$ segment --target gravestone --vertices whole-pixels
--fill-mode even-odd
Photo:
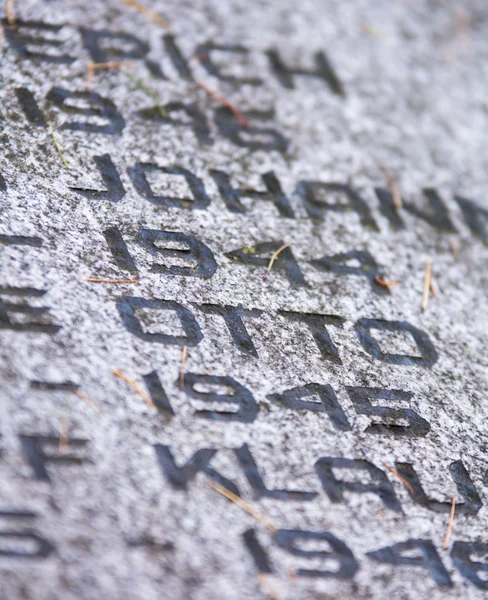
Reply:
[[[487,301],[488,183],[486,72],[488,7],[484,1],[379,1],[177,2],[48,0],[7,3],[2,25],[0,106],[1,298],[0,547],[1,599],[243,599],[482,599],[488,587],[487,485],[488,305]]]

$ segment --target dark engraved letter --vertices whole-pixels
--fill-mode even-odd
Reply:
[[[271,49],[266,52],[270,62],[271,67],[275,75],[284,87],[290,89],[295,88],[294,84],[293,75],[300,75],[319,78],[326,82],[333,93],[343,96],[345,96],[344,89],[340,80],[328,59],[327,55],[322,51],[315,53],[316,70],[308,70],[301,67],[289,68],[282,61],[278,51]]]
[[[58,382],[54,382],[35,380],[30,380],[30,387],[37,390],[42,391],[54,391],[73,392],[77,391],[80,387],[80,385],[70,381]]]
[[[114,61],[119,61],[141,59],[145,57],[149,50],[149,45],[131,34],[123,33],[115,33],[103,30],[96,31],[92,29],[81,27],[80,31],[82,35],[84,45],[94,63],[102,63]],[[130,48],[126,49],[129,44]],[[115,41],[115,44],[110,43]]]
[[[270,151],[275,150],[282,153],[286,152],[288,145],[288,141],[283,135],[273,128],[265,127],[259,127],[241,124],[235,114],[228,108],[223,106],[216,109],[214,120],[221,134],[232,142],[238,146],[248,148],[253,151],[258,150]],[[270,120],[274,115],[274,111],[259,111],[253,110],[246,113],[248,117],[260,120]],[[268,138],[263,141],[263,137]]]
[[[198,410],[194,413],[200,417],[213,420],[222,421],[237,421],[250,423],[254,421],[259,411],[258,406],[251,392],[245,387],[230,376],[221,376],[202,374],[186,373],[184,377],[184,388],[187,394],[192,398],[202,401],[212,403],[220,403],[237,405],[237,411],[221,410]],[[225,394],[220,394],[212,391],[206,392],[199,391],[196,387],[199,386],[225,386],[231,389],[233,393]]]
[[[357,413],[374,417],[382,417],[382,422],[374,422],[365,429],[365,433],[381,434],[385,435],[419,437],[418,436],[426,436],[430,429],[430,424],[415,411],[409,408],[395,408],[373,405],[370,401],[379,399],[391,401],[400,401],[407,402],[412,398],[413,394],[405,391],[378,388],[352,387],[346,386],[347,391]],[[408,425],[399,425],[394,422],[399,420],[404,420],[408,421]]]
[[[0,556],[22,559],[43,559],[49,556],[55,549],[51,543],[34,530],[21,528],[22,529],[10,529],[4,530],[0,529],[0,540],[6,540],[6,547],[0,549]],[[16,511],[0,511],[0,518],[11,519],[32,519],[36,517],[35,513]],[[19,549],[16,549],[14,544],[10,540],[20,542]],[[32,549],[32,542],[35,544]]]
[[[478,573],[484,573],[488,572],[488,563],[470,560],[472,555],[483,557],[488,556],[488,544],[480,542],[468,542],[456,541],[453,545],[451,553],[451,557],[455,565],[463,577],[480,589],[488,590],[488,579],[479,577]]]
[[[382,278],[380,269],[373,257],[368,251],[349,251],[351,252],[341,253],[312,260],[310,262],[314,267],[321,271],[330,272],[340,274],[362,276],[366,278],[371,285],[374,292],[380,295],[390,295],[388,287],[382,286],[376,281],[376,277]],[[358,262],[360,266],[352,266],[347,263],[351,261]]]
[[[58,87],[53,87],[49,92],[47,96],[48,100],[52,102],[60,109],[68,114],[81,115],[88,117],[92,116],[96,117],[96,121],[103,119],[109,122],[105,124],[98,124],[89,120],[66,122],[61,126],[61,130],[82,131],[88,133],[96,133],[113,135],[121,133],[125,126],[125,120],[112,101],[93,91],[72,91]],[[80,107],[69,102],[70,99],[79,100],[83,100],[86,105],[85,107]]]
[[[157,372],[153,370],[153,371],[143,376],[144,381],[154,405],[161,411],[163,411],[173,415],[175,414],[168,397],[161,383]]]
[[[307,212],[312,219],[324,220],[326,211],[342,213],[346,212],[352,209],[357,213],[363,225],[375,231],[379,231],[378,227],[365,200],[350,186],[346,184],[336,183],[330,183],[312,180],[303,180],[298,182],[296,189],[297,194],[301,199]],[[339,195],[347,201],[346,203],[328,203],[323,201],[320,197],[320,191]]]
[[[109,154],[105,154],[101,156],[93,156],[96,166],[100,173],[103,182],[107,191],[101,191],[90,189],[74,187],[70,187],[71,190],[89,199],[105,200],[113,202],[117,202],[125,196],[126,192],[115,166]]]
[[[180,232],[176,232],[146,229],[141,229],[136,239],[152,256],[156,256],[160,255],[170,257],[174,257],[195,263],[190,266],[182,266],[172,265],[168,266],[158,263],[154,263],[151,268],[151,272],[164,274],[211,278],[217,269],[217,264],[211,251],[205,244],[194,237],[186,235]],[[172,247],[176,243],[187,247],[183,249],[180,249]]]
[[[441,586],[452,587],[452,583],[448,572],[444,566],[433,544],[430,540],[416,539],[410,539],[376,551],[369,552],[365,555],[378,562],[394,565],[403,565],[417,567],[421,567],[428,570],[437,585]],[[418,551],[416,556],[411,555],[412,551]]]
[[[246,328],[242,319],[243,316],[250,317],[256,317],[261,315],[263,311],[256,309],[247,309],[225,305],[209,304],[198,304],[194,303],[194,305],[207,314],[215,314],[219,315],[223,318],[234,343],[241,353],[258,358],[258,355],[252,340]]]
[[[327,457],[323,457],[316,462],[315,468],[324,490],[327,494],[332,503],[338,503],[343,502],[344,492],[362,493],[373,493],[379,496],[379,497],[386,507],[396,512],[402,512],[401,506],[395,494],[393,487],[383,471],[367,460]],[[359,470],[367,473],[370,477],[372,483],[362,483],[358,481],[348,481],[337,479],[333,472],[333,469]]]
[[[212,57],[212,51],[234,53],[242,56],[249,53],[248,49],[241,45],[221,45],[210,41],[199,45],[195,49],[196,56],[200,58],[199,62],[207,71],[211,75],[222,81],[236,83],[254,85],[259,85],[263,82],[260,78],[252,77],[236,77],[229,74],[223,73]]]
[[[19,322],[12,322],[9,315],[11,313],[15,313],[23,315],[41,316],[46,314],[50,308],[44,306],[38,307],[23,303],[13,303],[5,301],[0,297],[0,329],[9,329],[15,331],[23,331],[43,333],[50,335],[57,333],[62,328],[59,326],[37,321]],[[0,287],[0,296],[4,295],[18,297],[28,297],[39,298],[45,295],[46,290],[39,290],[32,288],[28,288]]]
[[[11,235],[7,234],[0,234],[0,243],[11,246],[23,246],[38,247],[42,247],[42,239],[36,236]]]
[[[251,528],[245,531],[242,537],[243,537],[244,543],[251,555],[257,568],[259,573],[269,574],[273,572],[273,569],[268,555],[261,545],[256,534],[256,530]]]
[[[161,106],[154,106],[149,108],[141,109],[137,114],[143,119],[176,126],[188,127],[192,129],[199,142],[209,145],[212,145],[214,141],[211,135],[211,131],[204,113],[199,110],[197,103],[185,103],[177,101],[173,101],[163,105],[164,111],[162,115]],[[181,114],[185,114],[187,118],[182,119]]]
[[[276,533],[275,540],[278,546],[288,551],[294,556],[312,558],[323,558],[328,562],[331,560],[337,561],[338,565],[337,570],[310,569],[298,569],[296,573],[298,577],[318,578],[316,577],[349,580],[353,578],[359,567],[357,562],[353,554],[346,544],[327,531],[317,531],[285,530],[281,529]],[[299,545],[299,541],[308,542],[314,541],[321,542],[327,542],[332,550],[329,551],[324,550],[302,549]]]
[[[263,268],[263,275],[272,255],[284,245],[282,241],[276,241],[259,243],[251,247],[244,247],[224,254],[232,260],[238,261],[247,265],[259,266]],[[291,249],[287,246],[276,257],[273,265],[273,269],[284,273],[291,284],[299,286],[307,286],[306,282]],[[259,256],[266,253],[266,256]]]
[[[161,67],[159,63],[147,57],[144,62],[145,65],[153,77],[163,80],[168,80]]]
[[[318,495],[317,492],[278,489],[272,490],[268,489],[265,484],[257,465],[251,453],[247,444],[243,444],[240,448],[235,449],[234,451],[247,479],[253,490],[255,499],[267,498],[271,498],[284,501],[293,500],[301,502],[306,501],[311,501]]]
[[[375,192],[380,204],[380,211],[385,218],[387,218],[390,224],[396,232],[397,231],[402,230],[406,228],[405,224],[401,216],[398,207],[395,206],[392,193],[388,189],[376,187]]]
[[[210,173],[218,187],[220,193],[229,211],[236,213],[245,213],[246,209],[241,200],[242,197],[246,197],[261,200],[270,201],[277,207],[280,216],[287,218],[295,218],[294,212],[288,199],[282,191],[281,184],[273,171],[262,174],[262,180],[266,187],[266,191],[262,191],[251,189],[247,189],[233,188],[230,182],[230,178],[224,171],[216,170],[211,170]]]
[[[189,81],[193,81],[193,76],[187,62],[176,43],[173,35],[169,34],[165,34],[163,38],[165,49],[169,56],[175,68],[181,77]]]
[[[449,469],[452,478],[460,495],[464,499],[464,503],[456,504],[456,514],[477,515],[483,504],[479,495],[462,461],[458,460],[450,464]],[[451,509],[451,501],[442,502],[428,498],[420,482],[418,476],[411,463],[396,462],[396,468],[401,475],[410,485],[409,494],[414,502],[437,513],[448,513]]]
[[[389,321],[377,319],[372,319],[362,318],[357,321],[355,325],[355,330],[361,344],[366,352],[375,358],[383,362],[396,365],[420,366],[429,368],[437,362],[438,358],[438,354],[427,333],[415,327],[407,322],[399,321]],[[396,333],[405,332],[409,333],[414,340],[421,356],[412,356],[387,352],[383,352],[377,340],[372,336],[371,331],[375,329],[381,331],[392,332]]]
[[[43,114],[32,92],[27,87],[19,87],[15,89],[16,96],[29,123],[38,127],[46,128],[47,124]]]
[[[133,272],[137,272],[137,268],[134,262],[126,244],[119,230],[116,226],[110,227],[112,228],[107,229],[102,232],[116,264],[119,268]]]
[[[402,203],[402,207],[416,216],[423,219],[432,226],[442,231],[454,233],[457,231],[452,222],[446,206],[435,189],[426,188],[422,190],[425,197],[426,197],[431,208],[431,214],[422,211],[413,204],[404,200]]]
[[[205,209],[210,203],[210,199],[206,192],[202,180],[183,167],[176,166],[162,167],[152,163],[136,163],[134,166],[129,168],[128,172],[131,180],[138,193],[152,203],[159,206],[172,207],[178,207],[190,209]],[[186,181],[192,193],[193,198],[180,198],[172,196],[163,195],[159,195],[155,193],[147,179],[147,173],[155,172],[154,171],[169,175],[182,176]]]
[[[463,213],[465,219],[468,226],[474,234],[485,243],[488,243],[488,234],[487,230],[488,216],[488,210],[481,207],[472,201],[468,199],[458,196],[454,196]]]
[[[315,383],[311,383],[306,385],[293,388],[285,391],[280,394],[273,394],[266,397],[273,402],[288,409],[299,410],[307,410],[315,412],[325,412],[328,416],[333,426],[340,431],[350,431],[351,427],[333,389],[330,385],[326,385]],[[302,398],[309,398],[315,395],[319,397],[319,402],[312,400],[302,400]]]
[[[43,52],[34,52],[28,48],[35,46],[57,48],[61,46],[64,42],[61,40],[52,39],[39,36],[30,36],[24,32],[27,29],[32,29],[39,32],[47,32],[52,35],[60,31],[63,26],[46,24],[39,21],[24,21],[16,18],[14,27],[10,25],[7,19],[1,19],[0,22],[2,24],[5,37],[11,48],[25,58],[59,64],[70,64],[75,61],[74,57],[64,54],[55,54]]]
[[[290,320],[303,323],[307,326],[314,339],[321,354],[324,359],[338,364],[342,363],[338,350],[331,338],[325,326],[329,325],[341,327],[345,319],[335,315],[324,315],[303,313],[288,311],[278,311],[280,315],[284,316]]]
[[[238,487],[231,481],[221,475],[214,469],[210,466],[210,462],[217,452],[217,449],[206,449],[204,448],[197,450],[190,460],[186,464],[181,467],[177,466],[169,446],[155,443],[154,447],[159,465],[163,474],[173,487],[187,490],[187,483],[193,480],[198,473],[203,473],[238,496],[240,495]]]
[[[195,346],[200,342],[203,337],[199,326],[191,311],[180,304],[171,300],[155,299],[146,299],[138,297],[124,296],[117,304],[117,309],[127,330],[145,341],[170,345],[185,346]],[[140,318],[136,314],[136,310],[151,310],[160,311],[162,310],[175,312],[184,331],[185,336],[177,336],[169,334],[147,332],[143,329]]]
[[[59,443],[59,437],[36,435],[32,436],[26,435],[19,435],[23,451],[33,470],[36,479],[48,482],[50,481],[49,473],[46,468],[46,463],[53,462],[64,464],[80,464],[88,459],[81,457],[76,452],[75,454],[59,453],[58,449]],[[74,439],[70,437],[69,444],[71,450],[75,450],[84,449],[88,443],[88,440],[82,439]],[[56,447],[56,452],[46,452],[43,445],[50,445]]]
[[[482,478],[482,484],[486,487],[488,487],[488,470],[486,470]]]

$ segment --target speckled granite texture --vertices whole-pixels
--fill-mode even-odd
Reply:
[[[488,6],[485,1],[405,0],[158,1],[146,5],[169,21],[169,32],[146,15],[119,1],[44,0],[14,3],[16,26],[4,22],[0,69],[1,325],[0,600],[265,599],[273,587],[277,600],[382,599],[477,600],[487,596],[487,575],[469,564],[488,553],[487,435],[488,359],[487,247],[479,236],[488,213],[467,217],[456,195],[488,210],[487,94],[488,66]],[[330,532],[348,547],[335,556],[304,555],[313,550],[331,551],[330,540],[294,540],[299,553],[287,551],[285,532],[274,533],[209,487],[216,471],[236,485],[242,496],[279,530]],[[415,358],[395,364],[368,352],[357,335],[360,319],[407,323],[425,333],[438,356],[423,364],[412,336],[375,330],[382,352]],[[90,90],[111,101],[103,114],[82,116],[76,111],[100,101],[87,96],[63,100],[58,89],[86,93],[88,60],[102,61],[83,43],[98,30],[117,34],[98,38],[98,48],[110,61],[129,60],[136,50],[143,53],[132,65],[95,71]],[[362,414],[349,387],[400,390],[411,394],[371,400],[371,406],[411,409],[428,423],[428,430],[401,436],[409,420]],[[281,215],[274,202],[242,195],[242,212],[229,211],[216,184],[215,170],[227,173],[234,188],[265,190],[262,174],[273,171],[288,201]],[[310,261],[355,251],[369,251],[383,280],[401,282],[388,293],[371,278],[321,270]],[[219,391],[210,376],[230,377],[248,390],[249,422],[203,418],[198,410],[236,411],[236,402],[209,402],[201,393]],[[199,277],[198,260],[161,255],[157,248],[188,249],[183,237],[155,241],[150,253],[140,230],[180,232],[207,245],[214,258],[212,277]],[[291,76],[292,90],[277,77],[266,51],[276,49],[284,64],[312,69],[315,52],[324,51],[345,91],[338,95],[322,77]],[[326,489],[318,460],[325,457],[369,461],[376,471],[332,468],[337,479],[382,486],[381,494]],[[216,449],[209,471],[194,474],[183,489],[162,468],[167,445],[179,468],[201,449]],[[154,172],[146,176],[155,197],[191,198],[191,184],[210,201],[200,209],[144,197],[138,163],[186,169],[191,176]],[[313,395],[302,398],[317,404],[292,408],[276,394],[312,383],[324,386],[336,403],[335,422]],[[207,304],[259,310],[241,317],[254,347],[238,347],[221,315],[210,313]],[[366,555],[408,540],[431,540],[417,566],[389,564],[388,554]],[[389,189],[382,168],[388,168],[405,203],[397,214],[406,226],[398,231],[381,210],[376,188]],[[148,407],[138,393],[112,371],[119,369],[149,394],[147,375],[155,371],[174,412]],[[318,492],[306,501],[283,493],[261,498],[240,464],[248,447],[268,489]],[[443,548],[451,500],[466,502],[450,475],[461,462],[475,490],[468,491],[468,511],[457,508],[448,550]],[[300,181],[347,184],[364,202],[359,209],[335,188],[308,205]],[[316,326],[331,336],[319,347],[306,323],[291,320],[282,311],[339,316],[344,322]],[[184,367],[187,391],[179,384],[185,323],[180,324],[170,304],[175,301],[197,320]],[[22,52],[22,36],[42,35],[63,45],[27,46],[27,51],[72,56],[72,62],[48,62]],[[119,267],[106,242],[107,229],[123,238],[137,272]],[[242,535],[252,527],[273,571],[262,578]],[[397,462],[411,465],[431,502],[387,470]],[[116,195],[80,194],[80,189],[106,190],[94,158],[108,155],[113,166],[109,190]],[[438,298],[421,311],[425,265],[430,256]],[[201,87],[196,80],[225,97],[249,119],[249,131]],[[135,335],[126,297],[170,301],[133,312],[144,333]],[[73,382],[104,414],[72,391],[43,389],[34,382]],[[225,254],[245,247],[244,258],[255,259],[263,242],[275,242],[261,255],[263,264],[250,266]],[[11,323],[57,324],[59,331],[16,330]],[[39,461],[32,436],[52,436],[42,447],[54,460]],[[265,265],[275,249],[289,243],[264,282]],[[429,207],[423,188],[434,189],[447,209]],[[166,34],[171,33],[186,63],[175,64],[173,56]],[[11,312],[19,304],[49,307],[49,313]],[[72,130],[75,121],[119,131]],[[29,21],[63,26],[59,31],[39,32]],[[160,115],[148,88],[170,112],[171,123]],[[197,47],[207,42],[243,48],[232,51]],[[11,288],[46,290],[43,296],[22,296]],[[88,278],[138,280],[120,284],[91,283]],[[221,70],[219,77],[205,69],[208,53]],[[190,395],[191,373],[206,377]],[[177,112],[175,102],[192,104],[193,114]],[[396,549],[408,561],[422,549]],[[70,169],[65,167],[54,145],[49,125]],[[459,542],[473,543],[462,562]],[[184,274],[165,271],[166,266],[190,267]],[[328,570],[329,576],[303,572],[299,569]],[[379,422],[387,425],[378,434],[368,428]],[[153,107],[151,120],[139,112]],[[200,136],[187,123],[199,123]],[[185,66],[195,79],[183,78]]]

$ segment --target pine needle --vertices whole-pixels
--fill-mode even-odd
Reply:
[[[114,62],[96,63],[89,61],[87,65],[87,89],[91,89],[92,84],[94,76],[96,70],[105,69],[116,68],[129,67],[135,65],[134,61],[122,61]]]
[[[196,67],[202,60],[208,60],[209,56],[208,52],[203,54],[200,54],[193,57],[189,62],[189,66],[192,68]]]
[[[158,110],[162,118],[168,118],[169,115],[164,107],[161,103],[159,98],[156,93],[149,88],[140,80],[135,77],[127,71],[122,71],[122,73],[128,77],[140,89],[149,97],[154,101]]]
[[[384,37],[384,34],[375,27],[369,23],[365,22],[364,21],[361,25],[361,32],[365,33],[366,34],[377,38],[380,39]]]
[[[59,145],[52,126],[50,122],[49,124],[50,134],[52,138],[54,146],[64,165],[67,169],[71,169],[65,158]]]
[[[97,403],[90,398],[79,390],[74,390],[73,393],[83,400],[90,406],[96,410],[100,416],[104,415],[102,410]]]
[[[129,377],[119,370],[113,370],[112,373],[116,376],[120,377],[122,379],[127,383],[137,392],[147,405],[150,408],[156,408],[153,402],[134,380]]]
[[[184,388],[184,372],[187,355],[188,347],[185,345],[183,348],[182,353],[180,369],[180,378],[179,382],[180,384],[180,388]]]
[[[392,195],[393,201],[394,206],[398,209],[402,208],[402,200],[395,181],[388,169],[385,166],[381,166],[380,168],[386,179],[388,186]]]
[[[376,275],[375,279],[376,283],[377,283],[382,286],[387,288],[396,286],[400,284],[400,282],[398,281],[389,282],[382,279],[381,279],[379,275]]]
[[[428,308],[429,294],[431,288],[432,276],[432,259],[428,258],[426,263],[426,267],[424,279],[424,286],[422,306],[422,310],[424,311]]]
[[[226,497],[255,518],[272,532],[275,533],[277,532],[277,528],[272,525],[263,515],[249,504],[229,490],[215,481],[210,481],[209,484],[213,489]]]
[[[124,4],[132,8],[148,17],[151,21],[165,29],[169,29],[170,25],[168,21],[156,13],[135,0],[124,0]]]
[[[263,279],[265,282],[270,272],[275,261],[281,252],[286,248],[290,246],[290,242],[280,247],[271,257],[269,262],[265,273]]]
[[[95,63],[90,61],[88,64],[94,70],[105,69],[116,68],[120,68],[125,66],[129,67],[134,65],[136,61],[120,61],[100,63]]]
[[[122,284],[127,283],[137,283],[140,282],[136,279],[109,279],[89,278],[85,278],[85,281],[96,283]]]
[[[456,37],[461,40],[465,51],[471,51],[471,39],[469,29],[470,21],[470,17],[469,13],[465,10],[457,7],[454,11],[454,21],[455,27]]]
[[[59,447],[59,453],[66,453],[68,450],[68,433],[69,425],[68,410],[68,406],[69,405],[65,404],[63,417],[62,417],[60,426]]]
[[[443,547],[446,551],[449,547],[449,544],[453,526],[455,513],[456,503],[456,497],[452,497],[452,501],[451,505],[450,516],[449,521],[444,540],[443,545]]]
[[[381,461],[384,467],[386,468],[405,485],[410,493],[413,495],[414,494],[414,490],[410,483],[395,469],[383,461]]]
[[[6,5],[6,15],[9,26],[14,27],[16,24],[15,14],[14,7],[14,0],[7,0]]]
[[[455,260],[457,261],[458,249],[456,242],[453,240],[451,240],[450,245],[451,252]]]
[[[268,595],[271,600],[279,600],[278,594],[275,590],[270,584],[268,580],[268,576],[266,574],[262,573],[258,573],[257,575],[257,579],[258,579],[263,589]]]
[[[59,453],[67,453],[69,448],[68,445],[68,432],[69,422],[65,417],[61,422],[60,434],[59,441]]]
[[[201,82],[196,82],[196,85],[202,89],[207,92],[208,95],[221,104],[230,110],[241,124],[245,127],[249,127],[249,121],[240,110],[236,107],[228,100],[210,88],[205,84]]]

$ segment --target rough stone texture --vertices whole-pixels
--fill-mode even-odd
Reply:
[[[268,579],[280,599],[379,598],[479,599],[487,594],[462,577],[442,545],[449,518],[413,503],[404,485],[389,473],[404,514],[385,509],[377,495],[345,493],[345,503],[333,504],[321,489],[313,464],[322,456],[367,459],[384,470],[382,463],[412,462],[429,497],[448,502],[457,493],[447,467],[462,459],[485,505],[487,390],[487,249],[467,227],[453,195],[468,197],[488,209],[486,134],[488,108],[486,99],[488,7],[483,0],[462,3],[470,19],[467,38],[455,23],[456,1],[318,1],[169,1],[152,3],[150,7],[167,18],[184,54],[191,57],[197,44],[210,40],[251,48],[247,63],[219,56],[228,73],[252,72],[265,80],[260,87],[219,82],[196,64],[195,74],[243,110],[275,108],[269,124],[291,141],[287,154],[241,149],[217,133],[212,117],[219,104],[177,74],[163,49],[161,28],[119,1],[18,2],[17,17],[64,25],[65,49],[77,59],[71,66],[38,63],[22,58],[3,41],[0,80],[1,172],[8,186],[1,194],[1,234],[41,236],[43,247],[3,246],[1,254],[1,286],[28,286],[49,291],[34,304],[50,306],[51,321],[63,327],[55,336],[5,330],[1,332],[2,439],[0,509],[36,512],[34,528],[57,548],[45,561],[0,557],[1,598],[40,600],[164,598],[219,599],[266,598],[251,557],[242,542],[242,532],[254,526],[276,569]],[[182,348],[146,342],[126,331],[115,305],[123,295],[174,300],[190,308],[193,301],[265,309],[263,316],[244,319],[260,358],[244,357],[233,344],[221,317],[195,312],[205,338],[188,352],[185,372],[230,375],[253,392],[261,410],[253,423],[227,423],[194,417],[200,405],[178,387]],[[60,130],[62,122],[74,120],[44,100],[52,86],[83,90],[89,56],[82,46],[78,26],[132,33],[151,44],[150,57],[160,62],[169,80],[157,82],[139,62],[131,70],[166,101],[196,101],[211,123],[214,145],[200,145],[190,130],[138,120],[134,113],[154,103],[117,69],[96,73],[93,90],[114,100],[127,121],[121,136],[108,136]],[[264,527],[209,487],[208,478],[200,473],[185,491],[175,490],[162,475],[152,445],[169,444],[179,465],[200,448],[220,448],[211,464],[238,485],[243,495],[279,529],[329,530],[349,546],[361,566],[353,581],[289,577],[289,568],[321,568],[323,560],[306,560],[278,549]],[[360,317],[406,321],[428,333],[440,356],[432,369],[382,363],[364,352],[352,327]],[[212,202],[206,211],[158,208],[137,194],[125,170],[138,161],[182,165],[203,180]],[[402,438],[365,433],[371,419],[357,415],[344,386],[379,387],[412,391],[410,406],[431,423],[426,437]],[[151,273],[151,265],[168,261],[151,257],[133,240],[140,227],[178,231],[197,237],[212,249],[219,268],[211,280]],[[396,233],[379,212],[374,186],[385,186],[380,164],[387,165],[405,198],[426,209],[420,189],[434,186],[446,203],[458,232],[448,235],[404,211],[407,229]],[[379,233],[362,226],[356,213],[328,213],[324,221],[310,220],[293,189],[299,179],[348,182],[363,195],[380,227]],[[35,480],[18,435],[58,435],[65,414],[69,420],[69,439],[87,438],[89,461],[79,465],[48,464],[51,483]],[[246,215],[227,212],[208,170],[224,169],[240,187],[261,187],[260,174],[273,169],[293,205],[297,219],[282,219],[271,203],[245,199]],[[375,563],[364,554],[409,538],[431,539],[451,576],[453,589],[438,587],[425,569]],[[288,410],[268,401],[267,395],[312,382],[332,385],[353,429],[339,432],[324,413]],[[262,282],[264,268],[236,264],[223,253],[274,239],[289,243],[309,286],[293,287],[277,268]],[[320,256],[367,248],[380,264],[385,279],[402,282],[387,295],[376,295],[365,278],[319,272],[307,262]],[[325,49],[346,90],[346,99],[336,95],[319,79],[296,77],[295,90],[284,89],[270,70],[264,50],[277,47],[286,62],[311,66],[313,53]],[[231,450],[248,443],[269,487],[321,491],[312,502],[256,500]],[[324,361],[307,328],[278,316],[278,310],[341,315],[346,321],[343,328],[329,328],[343,364]],[[121,229],[140,271],[138,284],[109,285],[88,283],[86,277],[125,278],[129,275],[116,267],[101,232],[114,224]],[[87,199],[69,190],[74,186],[102,188],[92,157],[109,152],[128,192],[119,203]],[[142,376],[156,369],[177,414],[172,419],[148,408],[134,390],[111,372],[118,368],[143,386]],[[64,168],[47,129],[32,127],[21,112],[13,88],[27,85],[45,111],[71,169]],[[474,516],[456,515],[451,540],[487,542],[487,507]],[[103,408],[103,417],[72,393],[32,390],[31,380],[73,381]],[[421,312],[425,260],[432,256],[438,296]],[[171,196],[188,193],[180,178],[170,177],[161,182]],[[154,312],[144,320],[149,331],[175,329]],[[382,341],[384,346],[410,352],[407,341]],[[16,528],[14,521],[1,518],[1,530]],[[459,250],[456,261],[449,246],[454,240]]]

